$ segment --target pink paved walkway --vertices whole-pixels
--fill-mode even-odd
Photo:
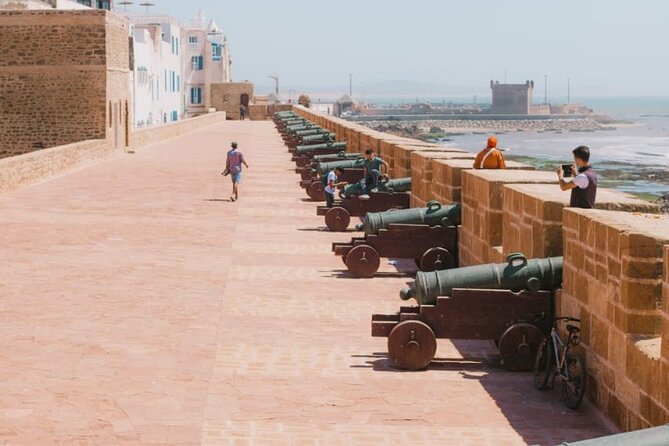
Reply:
[[[607,433],[594,414],[566,410],[556,394],[534,392],[530,373],[507,373],[497,365],[492,344],[439,341],[438,363],[425,372],[401,373],[386,367],[384,339],[370,338],[370,314],[396,311],[400,303],[396,293],[409,278],[394,275],[392,265],[382,266],[387,276],[364,281],[340,277],[342,262],[330,253],[330,242],[351,236],[314,230],[324,225],[300,188],[284,147],[270,122],[223,123],[0,198],[0,444],[23,445],[76,444],[334,445],[363,444],[464,444],[479,445],[552,444]],[[251,166],[244,179],[241,202],[227,203],[229,183],[220,176],[226,145],[237,139]]]

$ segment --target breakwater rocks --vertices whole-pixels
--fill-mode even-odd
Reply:
[[[404,121],[396,119],[367,121],[360,123],[375,130],[402,136],[428,140],[447,138],[451,135],[470,133],[503,133],[528,131],[562,133],[567,132],[592,132],[602,130],[612,130],[616,128],[608,117],[593,116],[583,118],[537,119],[489,120],[456,119],[442,120],[429,119],[421,120]]]

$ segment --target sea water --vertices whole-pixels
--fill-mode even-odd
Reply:
[[[497,134],[500,148],[507,149],[505,154],[510,157],[528,157],[534,159],[543,168],[556,167],[561,164],[571,162],[572,158],[571,151],[579,145],[587,145],[591,150],[591,162],[597,170],[602,172],[604,179],[610,178],[606,186],[637,193],[648,193],[656,195],[669,191],[669,98],[584,98],[576,101],[592,108],[599,114],[605,114],[616,120],[625,120],[627,123],[615,124],[616,129],[591,132],[510,132]],[[451,140],[441,144],[451,147],[459,147],[476,153],[485,146],[486,135],[476,134],[452,135]],[[645,175],[644,172],[653,172]]]

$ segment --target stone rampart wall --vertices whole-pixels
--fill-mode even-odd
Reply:
[[[669,422],[669,245],[669,217],[660,215],[657,206],[624,193],[600,188],[594,211],[568,208],[569,193],[559,190],[554,172],[532,171],[529,166],[511,162],[505,171],[472,170],[474,154],[369,130],[337,118],[326,116],[301,107],[294,107],[297,113],[336,133],[337,140],[350,142],[349,152],[373,148],[389,163],[391,176],[412,176],[412,206],[424,206],[430,199],[445,203],[462,202],[462,224],[459,228],[459,254],[461,266],[504,261],[505,255],[520,251],[529,257],[564,256],[564,288],[556,293],[556,310],[558,314],[580,318],[583,337],[582,347],[590,372],[588,380],[588,398],[622,429],[631,430]]]

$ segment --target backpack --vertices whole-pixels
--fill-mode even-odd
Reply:
[[[328,183],[328,178],[330,171],[326,172],[321,178],[321,183],[322,181],[323,188],[327,187]]]

